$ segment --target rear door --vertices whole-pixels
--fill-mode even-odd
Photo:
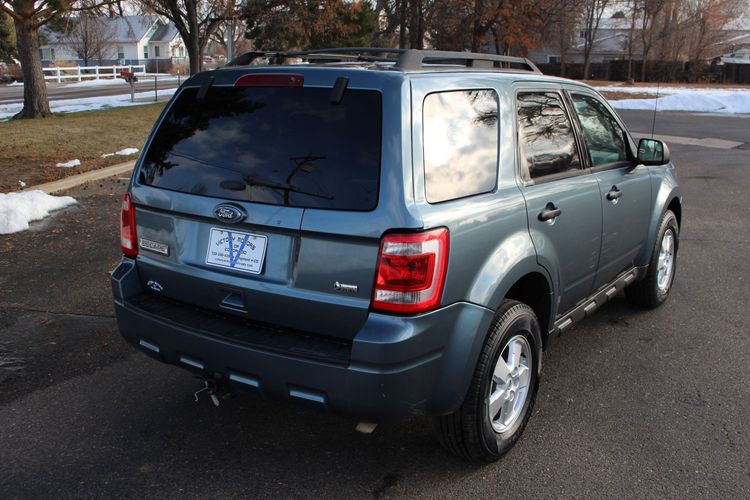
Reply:
[[[541,264],[556,278],[558,291],[558,313],[566,312],[591,293],[598,263],[601,240],[601,205],[599,199],[599,188],[596,177],[583,167],[580,149],[562,93],[557,89],[531,89],[521,88],[516,94],[518,145],[522,189],[526,202],[529,229]]]
[[[614,280],[619,274],[632,268],[647,236],[651,209],[651,186],[648,167],[641,165],[635,160],[634,148],[623,127],[604,103],[592,93],[571,91],[569,95],[582,130],[592,170],[598,180],[602,210],[602,247],[599,267],[593,288],[598,288]]]
[[[315,78],[308,78],[304,86],[273,86],[273,76],[246,86],[210,86],[203,96],[199,87],[183,89],[159,125],[143,158],[132,187],[139,240],[145,240],[138,257],[142,284],[159,294],[200,307],[222,311],[275,325],[327,335],[351,338],[366,320],[382,225],[362,223],[377,214],[382,223],[386,219],[378,212],[381,174],[383,100],[381,89],[359,89],[351,83],[341,99],[331,99],[335,76],[316,86]],[[157,253],[150,241],[168,246],[167,252]],[[240,221],[227,220],[238,213]]]

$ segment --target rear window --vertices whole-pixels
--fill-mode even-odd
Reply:
[[[331,103],[331,88],[296,88],[220,87],[209,88],[204,100],[196,101],[198,89],[190,88],[181,92],[156,132],[140,169],[139,182],[164,189],[225,199],[298,207],[346,210],[373,210],[377,204],[380,167],[381,132],[381,97],[380,92],[348,89],[340,103]]]

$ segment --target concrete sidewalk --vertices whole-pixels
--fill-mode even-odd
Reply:
[[[28,187],[22,191],[42,190],[48,194],[52,194],[67,190],[90,181],[95,181],[131,172],[135,163],[135,159],[108,167],[89,171],[80,174],[67,177],[59,180]]]

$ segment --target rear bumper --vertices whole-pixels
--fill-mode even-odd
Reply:
[[[439,415],[454,411],[463,401],[479,352],[493,316],[493,311],[468,303],[457,303],[426,314],[412,317],[400,317],[371,313],[363,327],[351,341],[349,359],[333,362],[296,355],[294,351],[282,352],[217,337],[193,325],[181,324],[152,311],[144,310],[128,299],[143,294],[137,274],[137,267],[132,260],[125,259],[112,274],[116,316],[121,333],[128,342],[156,359],[194,371],[228,380],[235,388],[256,391],[265,397],[302,402],[340,413],[375,421],[387,420],[409,415]]]

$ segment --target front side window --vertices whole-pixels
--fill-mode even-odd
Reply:
[[[430,94],[425,98],[423,106],[423,148],[426,198],[431,204],[492,191],[497,183],[498,137],[498,101],[494,90],[471,90],[443,92]]]
[[[593,167],[628,160],[627,150],[623,131],[616,120],[600,101],[590,96],[579,94],[572,94],[571,97],[578,117],[582,126],[585,140],[589,151]]]
[[[520,153],[522,164],[530,179],[538,179],[545,176],[580,170],[580,160],[571,122],[566,112],[559,94],[552,92],[536,92],[532,93],[520,93],[517,98],[518,114],[518,136]]]

